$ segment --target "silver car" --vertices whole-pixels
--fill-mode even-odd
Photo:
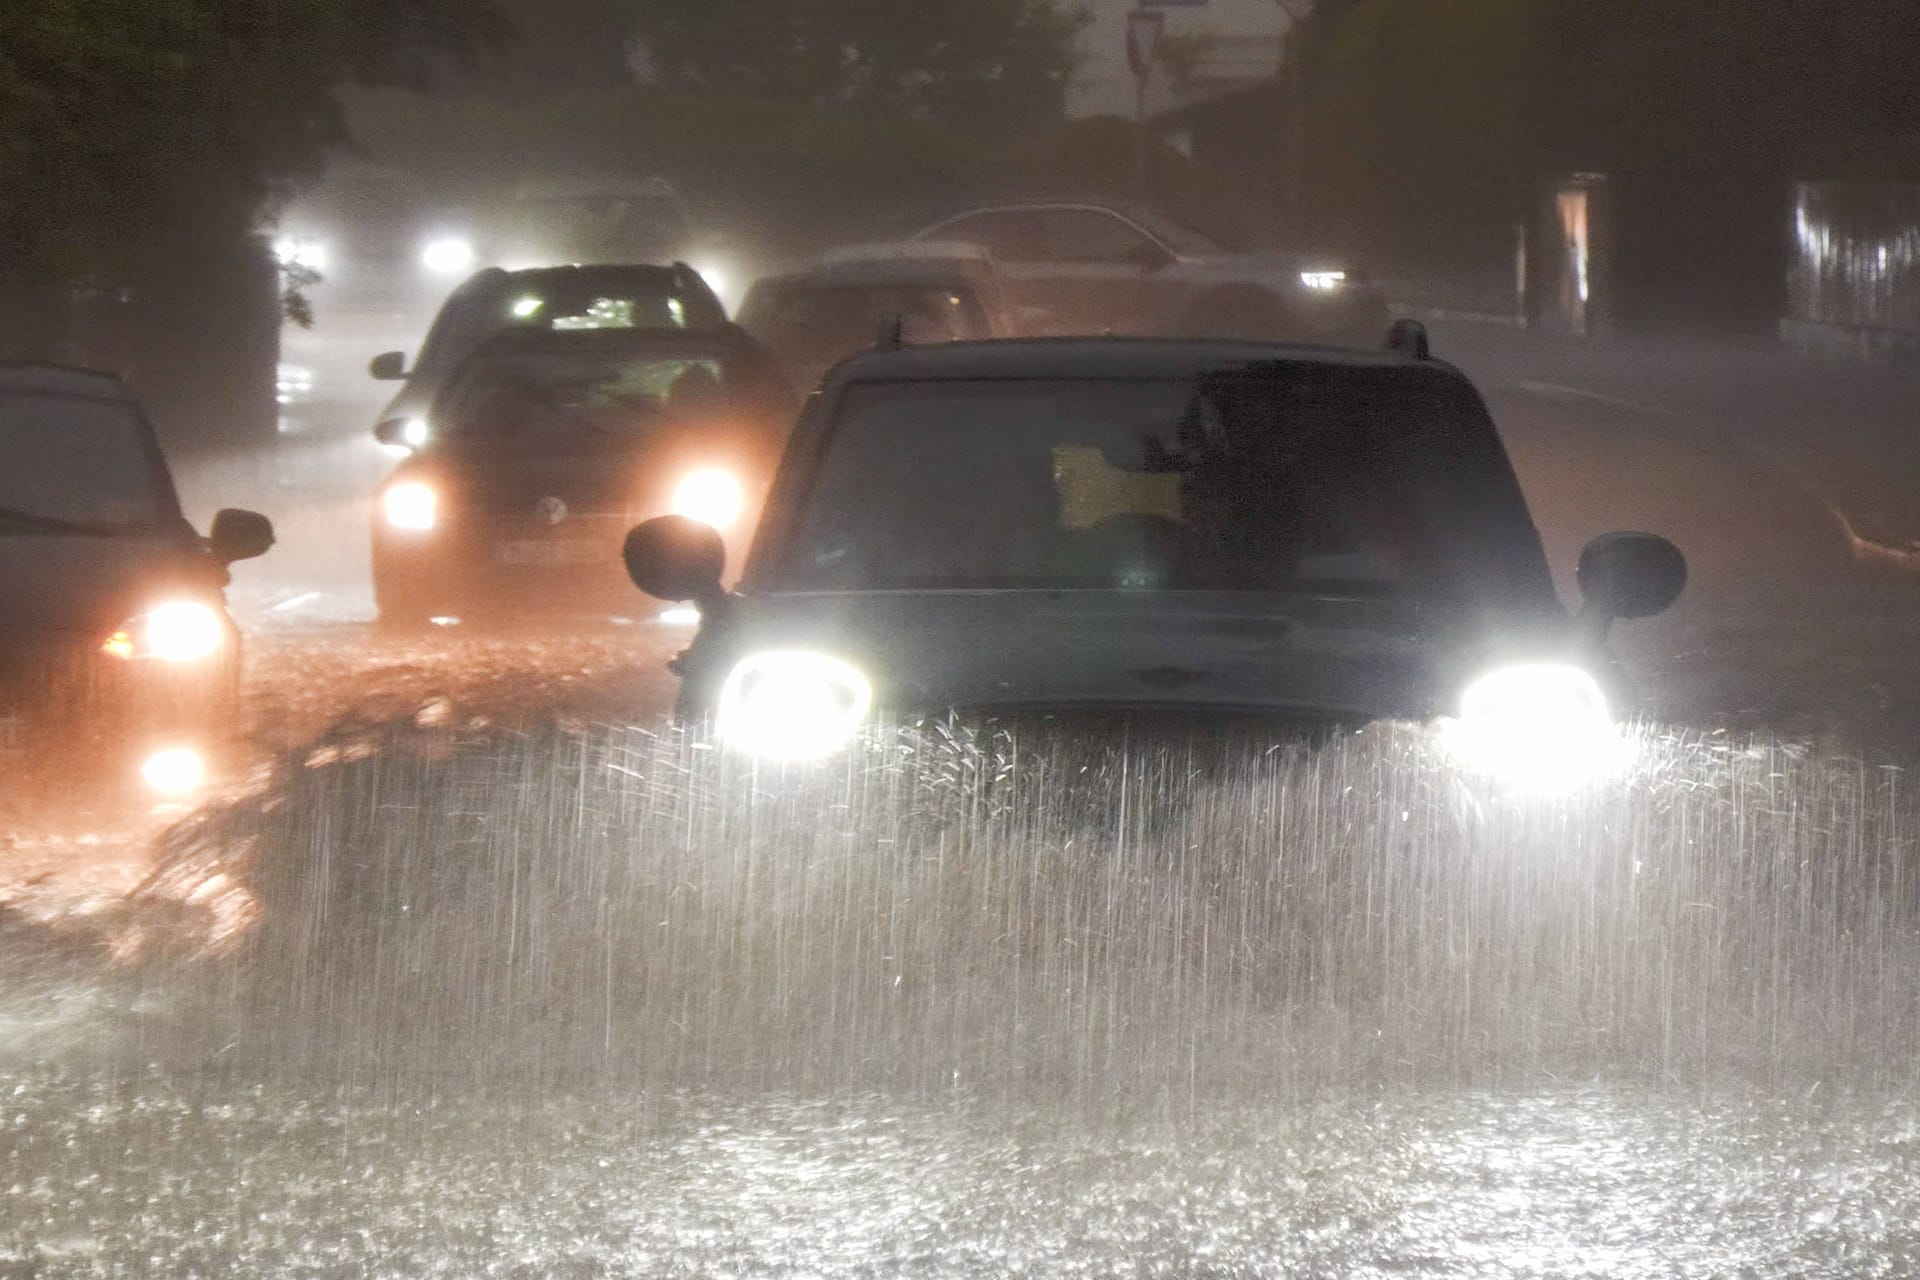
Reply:
[[[1093,203],[1056,202],[1014,204],[976,209],[947,218],[911,238],[977,245],[991,253],[1025,332],[1058,335],[1121,334],[1259,339],[1375,348],[1389,325],[1384,295],[1356,266],[1333,258],[1297,254],[1236,252],[1154,210]]]

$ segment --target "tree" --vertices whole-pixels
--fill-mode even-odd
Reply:
[[[978,134],[1011,134],[1041,118],[1058,119],[1077,59],[1076,40],[1086,15],[1050,0],[970,0],[965,4],[900,0],[653,0],[637,12],[635,30],[655,71],[665,82],[797,104],[841,107],[872,115],[908,115]]]
[[[421,80],[439,62],[505,33],[489,3],[470,0],[8,0],[0,8],[0,284],[18,315],[23,297],[47,299],[89,281],[114,288],[152,258],[234,243],[250,235],[275,191],[320,167],[325,149],[343,138],[335,92],[349,80]]]

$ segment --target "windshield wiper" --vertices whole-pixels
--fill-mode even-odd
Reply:
[[[0,522],[36,531],[87,536],[110,536],[120,532],[122,527],[81,523],[43,515],[29,511],[0,507]]]

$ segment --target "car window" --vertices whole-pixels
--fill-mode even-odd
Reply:
[[[1348,371],[1330,377],[1302,366],[1283,374],[1152,381],[964,382],[864,385],[849,390],[779,574],[781,590],[1055,588],[1467,594],[1549,589],[1544,557],[1504,454],[1477,399],[1442,384]]]
[[[985,250],[996,259],[1009,262],[1045,261],[1047,255],[1044,235],[1037,212],[1029,210],[1005,210],[971,215],[943,225],[925,237],[938,241],[973,245]]]
[[[1141,262],[1143,255],[1160,253],[1160,246],[1132,225],[1108,212],[1097,210],[1056,209],[1045,211],[1039,216],[1048,260],[1066,263],[1095,264],[1128,264]]]
[[[150,526],[163,514],[163,485],[136,411],[122,402],[81,397],[38,394],[0,394],[0,507],[11,512],[92,527]]]
[[[469,363],[437,403],[432,416],[437,436],[505,441],[646,435],[664,426],[702,421],[726,412],[733,402],[718,358],[696,355],[548,349],[540,351],[484,354]]]

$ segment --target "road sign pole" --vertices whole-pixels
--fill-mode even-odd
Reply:
[[[1146,7],[1147,0],[1142,0],[1142,7],[1127,14],[1126,50],[1129,64],[1136,81],[1133,193],[1136,199],[1147,203],[1149,196],[1149,151],[1146,123],[1147,101],[1152,72],[1165,22],[1165,15],[1157,9]]]

